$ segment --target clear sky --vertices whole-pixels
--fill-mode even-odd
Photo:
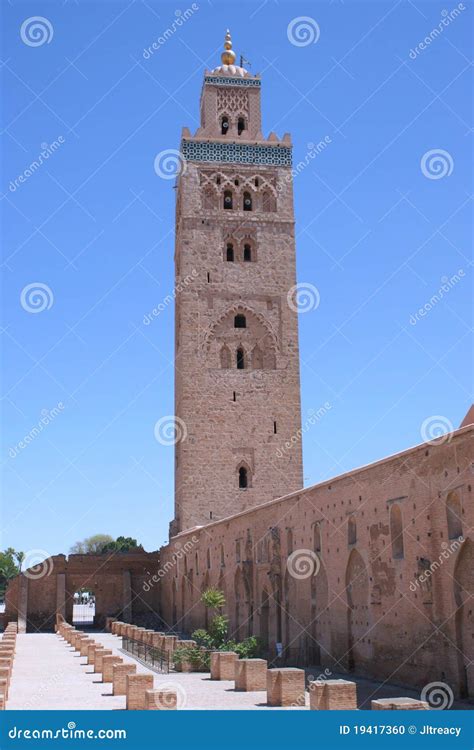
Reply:
[[[299,316],[303,421],[326,403],[330,408],[304,436],[304,484],[311,484],[420,443],[437,425],[457,427],[469,407],[472,376],[470,331],[472,290],[470,260],[472,196],[472,6],[465,2],[285,2],[281,1],[172,3],[141,0],[127,2],[68,0],[2,3],[2,80],[6,95],[2,114],[3,304],[3,515],[1,546],[66,553],[73,542],[95,532],[136,537],[150,551],[164,543],[173,513],[173,449],[156,441],[153,427],[161,417],[173,414],[173,308],[170,304],[147,326],[143,318],[173,291],[174,180],[160,178],[153,167],[157,153],[179,147],[181,126],[197,129],[203,69],[218,66],[226,26],[231,28],[234,45],[262,75],[263,132],[292,133],[295,164],[306,159],[309,146],[325,139],[326,146],[295,178],[298,282],[318,288],[320,306]],[[196,8],[152,55],[143,54],[188,9]],[[46,145],[52,153],[30,174],[24,172]],[[23,447],[17,447],[48,412],[50,421]],[[23,23],[36,15],[46,19],[38,33]],[[36,298],[29,286],[46,285]]]

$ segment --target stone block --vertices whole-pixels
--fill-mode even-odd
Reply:
[[[6,680],[8,686],[10,685],[11,671],[12,670],[8,667],[1,667],[0,665],[0,681],[4,679],[5,680]]]
[[[211,652],[211,679],[216,680],[234,680],[236,672],[236,663],[238,660],[238,655],[234,652]]]
[[[371,706],[372,710],[430,710],[429,705],[427,702],[412,698],[406,697],[401,697],[399,698],[393,698],[379,699],[371,701]]]
[[[96,645],[94,640],[92,639],[88,638],[86,639],[82,639],[80,645],[80,655],[82,656],[86,656],[87,658],[88,653],[88,649],[90,645]]]
[[[115,655],[108,655],[102,657],[102,678],[103,682],[112,682],[113,678],[113,667],[118,664],[122,664],[124,660],[120,657]]]
[[[135,674],[137,669],[136,665],[123,663],[124,664],[115,664],[113,667],[113,673],[112,677],[113,687],[112,691],[114,695],[126,695],[126,678],[127,674]]]
[[[238,659],[235,665],[235,689],[247,692],[254,691],[265,691],[267,688],[267,669],[268,665],[266,660],[260,659]]]
[[[267,670],[267,703],[271,706],[305,706],[305,674],[304,670],[295,668],[277,668]]]
[[[94,668],[93,672],[102,672],[102,663],[104,656],[112,656],[112,650],[103,648],[97,650],[95,656]]]
[[[126,677],[126,710],[145,710],[145,695],[147,690],[153,689],[153,675],[145,674],[128,674]]]
[[[8,698],[8,684],[7,680],[4,678],[0,680],[0,694],[3,694],[5,697],[5,702]]]
[[[100,644],[94,643],[90,645],[89,646],[87,654],[87,663],[90,664],[94,664],[95,660],[95,652],[103,648]]]
[[[177,710],[177,691],[172,689],[163,690],[158,688],[159,689],[145,690],[145,710]]]
[[[357,698],[356,683],[340,679],[334,680],[328,680],[314,681],[309,684],[310,710],[357,710]]]

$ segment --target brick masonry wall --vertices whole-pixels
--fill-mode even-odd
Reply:
[[[433,680],[444,680],[458,693],[474,694],[473,653],[473,617],[467,600],[474,592],[472,527],[474,523],[470,445],[473,426],[453,432],[450,440],[433,445],[424,444],[355,471],[173,538],[161,551],[161,568],[167,571],[161,582],[161,611],[165,620],[188,632],[205,625],[200,593],[208,585],[220,586],[226,594],[232,634],[242,638],[251,633],[262,636],[274,656],[276,642],[282,642],[290,663],[300,659],[339,671],[345,669],[401,683],[422,686]],[[462,531],[468,538],[462,543],[448,537],[447,500],[454,492],[460,498]],[[317,572],[306,576],[287,559],[298,550],[309,550]],[[392,543],[401,533],[390,526],[394,505],[401,510],[402,557]],[[349,540],[349,519],[356,530],[355,541]],[[432,566],[429,576],[422,574]]]

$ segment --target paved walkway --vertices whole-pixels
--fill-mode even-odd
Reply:
[[[32,710],[125,710],[125,696],[112,696],[112,684],[101,682],[101,674],[92,672],[93,667],[86,664],[86,657],[82,657],[56,634],[20,634],[17,639],[17,645],[7,709]],[[121,639],[108,633],[90,633],[91,637],[122,657],[125,663],[137,664],[137,673],[154,674],[154,687],[175,687],[178,692],[178,707],[197,710],[225,709],[230,710],[254,709],[279,710],[266,707],[266,692],[234,692],[234,681],[211,681],[208,673],[185,673],[157,674],[121,651]],[[289,710],[305,710],[303,707]]]

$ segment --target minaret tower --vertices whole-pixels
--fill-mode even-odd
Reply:
[[[261,124],[261,78],[236,65],[230,33],[226,33],[221,66],[205,73],[200,106],[200,126],[194,136],[184,127],[181,142],[182,167],[177,188],[175,269],[176,277],[176,341],[175,412],[183,439],[176,444],[175,519],[171,526],[171,534],[220,519],[302,488],[301,425],[297,313],[286,297],[296,283],[293,198],[290,136],[286,133],[281,141],[273,132],[265,140]]]

